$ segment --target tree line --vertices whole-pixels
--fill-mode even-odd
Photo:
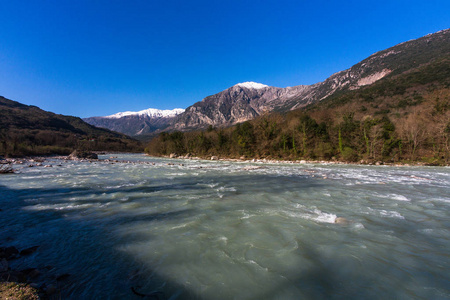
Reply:
[[[51,155],[53,154],[66,155],[70,154],[74,149],[85,151],[103,151],[126,152],[138,152],[142,151],[143,147],[140,142],[131,139],[115,137],[103,135],[84,135],[67,132],[48,130],[24,129],[10,128],[8,129],[0,129],[0,156],[11,157],[17,157],[39,155]]]

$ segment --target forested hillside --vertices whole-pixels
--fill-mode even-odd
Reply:
[[[7,156],[41,155],[56,154],[67,154],[76,149],[82,150],[115,151],[142,151],[141,143],[124,135],[104,129],[97,128],[86,123],[79,118],[75,117],[60,115],[45,111],[37,107],[24,105],[15,101],[0,97],[0,155]]]
[[[441,54],[439,58],[413,68],[403,73],[393,73],[374,83],[356,90],[344,91],[333,95],[318,103],[305,108],[284,114],[270,114],[227,128],[218,129],[211,127],[206,131],[164,133],[150,142],[146,149],[150,155],[167,155],[171,153],[204,156],[218,155],[224,157],[236,158],[242,156],[260,158],[285,159],[334,159],[351,162],[363,160],[368,162],[375,161],[395,162],[402,161],[421,161],[432,164],[448,164],[450,160],[450,53]]]

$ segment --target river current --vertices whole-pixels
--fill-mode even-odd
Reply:
[[[71,274],[60,286],[62,299],[143,299],[137,294],[148,295],[146,299],[450,299],[450,167],[405,167],[316,164],[272,164],[218,161],[163,159],[123,153],[116,159],[130,162],[83,162],[48,159],[40,167],[14,166],[18,173],[0,175],[0,246],[13,245],[21,249],[39,244],[39,249],[32,255],[12,262],[12,267],[31,265],[41,268],[48,265],[53,267],[50,272]]]

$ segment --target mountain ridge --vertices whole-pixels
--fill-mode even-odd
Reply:
[[[232,125],[252,119],[265,113],[274,111],[285,112],[305,107],[313,103],[319,102],[336,93],[358,89],[372,84],[385,77],[397,75],[438,58],[450,52],[450,28],[413,40],[407,41],[373,54],[348,69],[335,73],[323,81],[312,85],[302,85],[284,88],[269,87],[262,89],[263,93],[249,93],[245,91],[241,94],[235,93],[236,85],[215,95],[209,96],[187,108],[184,113],[176,117],[173,125],[168,127],[169,130],[179,130],[183,131],[204,128],[210,125],[222,127]],[[234,97],[230,94],[234,92]]]
[[[100,115],[100,118],[119,118],[127,116],[147,116],[151,118],[166,117],[173,117],[185,111],[185,109],[177,108],[170,110],[163,110],[151,108],[135,112],[131,111],[120,112],[112,115],[101,117]]]
[[[182,113],[170,118],[154,120],[142,119],[133,121],[126,116],[110,121],[89,119],[84,119],[94,125],[107,128],[131,135],[142,135],[167,131],[187,131],[205,128],[209,126],[218,127],[225,127],[246,121],[271,112],[287,112],[293,110],[300,109],[339,93],[355,90],[368,86],[386,77],[398,75],[438,58],[450,52],[450,29],[446,29],[412,40],[406,41],[386,49],[374,53],[365,59],[345,70],[340,71],[333,74],[323,81],[310,85],[300,85],[282,88],[249,81],[237,84],[216,94],[208,96],[190,106]]]

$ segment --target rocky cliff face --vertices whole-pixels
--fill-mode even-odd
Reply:
[[[253,82],[247,82],[238,84],[217,94],[207,97],[201,101],[187,108],[185,112],[177,117],[171,128],[179,130],[186,130],[200,128],[211,125],[216,126],[227,126],[245,121],[256,117],[262,114],[273,110],[277,101],[289,98],[300,93],[308,87],[301,86],[286,88],[271,87]]]
[[[301,85],[292,87],[282,88],[272,87],[252,82],[241,83],[219,93],[205,98],[186,109],[184,113],[175,118],[174,123],[167,129],[174,130],[190,130],[202,128],[209,126],[227,126],[249,120],[267,112],[278,111],[287,111],[304,107],[308,105],[322,100],[340,91],[359,89],[360,87],[369,85],[387,76],[394,76],[405,72],[420,65],[425,64],[450,52],[450,30],[444,30],[418,39],[406,42],[376,53],[348,69],[334,74],[324,81],[310,86]]]

